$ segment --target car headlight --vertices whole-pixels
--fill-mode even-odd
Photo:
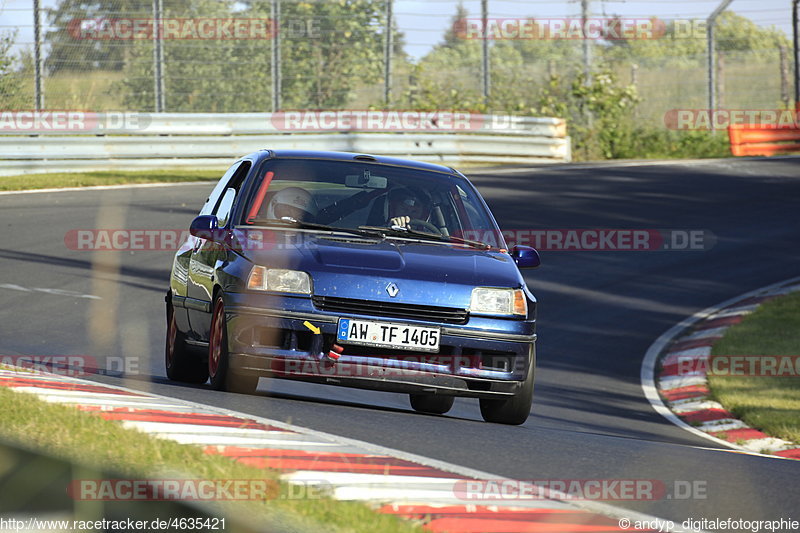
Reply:
[[[305,272],[293,270],[281,269],[269,269],[262,266],[254,266],[249,276],[247,285],[248,289],[255,290],[307,294],[311,294],[311,280],[309,275]]]
[[[527,316],[527,303],[523,289],[490,288],[482,287],[477,287],[472,290],[469,312],[475,314],[481,314],[511,316],[512,315]]]

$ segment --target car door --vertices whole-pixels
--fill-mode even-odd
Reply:
[[[207,340],[210,326],[213,291],[215,280],[215,268],[218,261],[224,260],[227,254],[227,248],[219,243],[196,236],[190,252],[186,306],[188,311],[190,326],[194,337],[203,340]],[[245,160],[237,163],[226,172],[227,180],[222,179],[207,202],[200,214],[216,215],[220,229],[229,227],[230,218],[237,200],[239,190],[252,165],[251,161]],[[212,205],[211,200],[216,197]]]

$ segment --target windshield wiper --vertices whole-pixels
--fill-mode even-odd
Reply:
[[[360,229],[371,231],[379,231],[386,235],[402,237],[413,237],[441,242],[445,242],[462,244],[481,249],[490,249],[489,245],[483,242],[465,239],[458,237],[431,233],[413,230],[403,226],[395,226],[390,227],[370,226],[359,226]]]
[[[301,229],[307,229],[347,233],[360,236],[374,237],[383,239],[384,235],[382,231],[373,231],[368,228],[349,228],[339,227],[297,220],[291,217],[282,217],[279,219],[274,218],[262,219],[253,219],[251,222],[252,225],[262,225],[266,226],[277,225]]]

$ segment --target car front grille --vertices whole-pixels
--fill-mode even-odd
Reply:
[[[463,324],[467,322],[468,314],[467,309],[387,302],[324,296],[314,296],[312,300],[317,309],[332,312],[408,319],[455,324]]]

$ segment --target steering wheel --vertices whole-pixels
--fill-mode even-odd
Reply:
[[[412,219],[408,222],[408,226],[413,229],[413,226],[421,227],[434,233],[438,235],[442,235],[441,230],[431,222],[419,219]]]

